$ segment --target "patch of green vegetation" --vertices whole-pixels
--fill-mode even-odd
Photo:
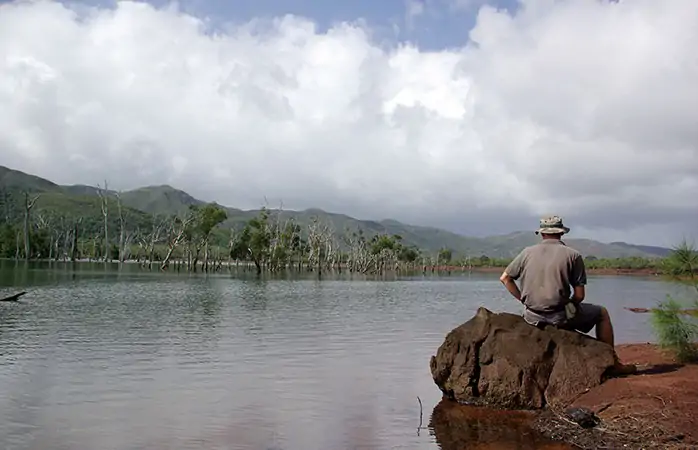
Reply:
[[[300,266],[300,261],[315,264],[318,258],[342,265],[351,260],[358,266],[388,267],[396,262],[416,268],[433,267],[483,268],[504,267],[525,247],[537,243],[539,238],[531,231],[479,238],[466,236],[432,227],[411,225],[392,220],[363,220],[318,209],[299,211],[272,210],[265,208],[246,211],[205,202],[171,186],[148,186],[120,193],[108,189],[106,179],[103,188],[81,185],[63,186],[33,175],[0,166],[0,256],[19,258],[42,258],[97,259],[112,258],[116,254],[119,260],[135,260],[164,261],[169,253],[174,260],[197,260],[198,250],[205,257],[207,252],[217,261],[228,259],[250,262],[263,259],[268,267],[288,265]],[[661,258],[667,255],[668,249],[633,245],[621,242],[607,244],[591,240],[568,238],[566,243],[584,254],[589,268],[630,270],[643,269],[659,269]],[[193,223],[194,210],[216,206],[216,214],[224,218],[204,234]],[[269,236],[269,250],[254,252],[250,247],[255,229],[264,243]],[[27,209],[27,199],[36,201],[36,206]],[[183,220],[191,220],[187,227],[182,227]]]
[[[651,322],[660,346],[673,352],[678,361],[685,362],[698,361],[698,346],[696,342],[698,338],[698,281],[696,276],[698,272],[698,253],[693,247],[684,241],[671,252],[670,256],[663,260],[663,267],[664,273],[681,283],[687,283],[695,289],[696,297],[692,300],[682,302],[669,296],[652,311]]]
[[[675,299],[668,296],[666,300],[658,304],[658,307],[652,310],[651,322],[657,336],[658,340],[660,346],[673,352],[677,359],[682,362],[698,361],[698,348],[695,343],[698,333],[698,326],[695,322],[695,317],[685,312],[685,305]]]

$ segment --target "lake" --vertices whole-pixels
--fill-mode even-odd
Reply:
[[[166,274],[151,273],[126,264],[121,270],[99,264],[30,264],[0,261],[0,297],[26,288],[29,292],[20,303],[0,303],[0,448],[7,450],[32,449],[108,450],[113,449],[448,449],[448,442],[426,426],[441,394],[430,377],[429,360],[449,330],[470,318],[480,305],[496,311],[520,312],[520,307],[506,292],[494,274],[461,274],[373,279],[354,277],[281,277],[258,280],[254,276]],[[623,306],[651,307],[668,293],[683,291],[674,285],[654,279],[630,277],[590,277],[587,297],[589,302],[604,302],[614,318],[618,343],[653,341],[647,315],[624,311]],[[421,431],[419,397],[424,407]]]

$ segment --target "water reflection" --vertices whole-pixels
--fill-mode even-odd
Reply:
[[[533,416],[531,412],[521,411],[499,411],[461,405],[449,400],[442,400],[434,408],[429,425],[436,440],[442,450],[486,449],[549,450],[568,450],[574,447],[547,439],[534,431],[529,426]]]
[[[0,305],[0,448],[17,450],[50,448],[115,450],[148,448],[265,450],[324,449],[399,449],[530,448],[533,441],[540,449],[550,444],[531,434],[518,417],[485,416],[445,407],[429,373],[429,359],[452,328],[469,319],[482,303],[495,310],[515,309],[495,276],[415,277],[385,281],[349,274],[336,277],[326,274],[320,282],[311,275],[256,278],[253,273],[236,278],[226,273],[213,275],[150,272],[133,265],[76,264],[0,261],[0,289],[6,291],[29,290],[20,303]],[[597,281],[596,294],[634,289],[633,306],[651,306],[656,296],[668,292],[665,285],[625,279]],[[617,340],[650,333],[632,312],[622,317],[624,303],[609,305],[617,317]],[[430,432],[417,433],[419,413],[418,395],[422,401],[425,422],[433,409]]]

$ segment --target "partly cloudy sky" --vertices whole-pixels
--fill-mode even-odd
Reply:
[[[340,2],[321,0],[186,0],[179,2],[76,2],[24,1],[0,2],[0,163],[63,183],[95,184],[107,178],[111,187],[125,189],[154,184],[170,184],[203,199],[243,208],[257,208],[264,200],[293,209],[315,207],[372,219],[393,218],[416,224],[435,225],[475,236],[535,228],[540,214],[560,213],[577,236],[673,246],[684,236],[698,236],[698,0],[498,0],[360,0]]]

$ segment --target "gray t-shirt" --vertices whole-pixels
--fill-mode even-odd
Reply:
[[[546,239],[535,245],[526,248],[520,252],[504,271],[514,280],[520,280],[520,289],[522,297],[522,301],[528,310],[537,316],[549,317],[554,322],[564,319],[564,307],[569,302],[571,295],[571,287],[585,285],[587,281],[583,257],[579,252],[565,245],[562,241],[554,239]]]

